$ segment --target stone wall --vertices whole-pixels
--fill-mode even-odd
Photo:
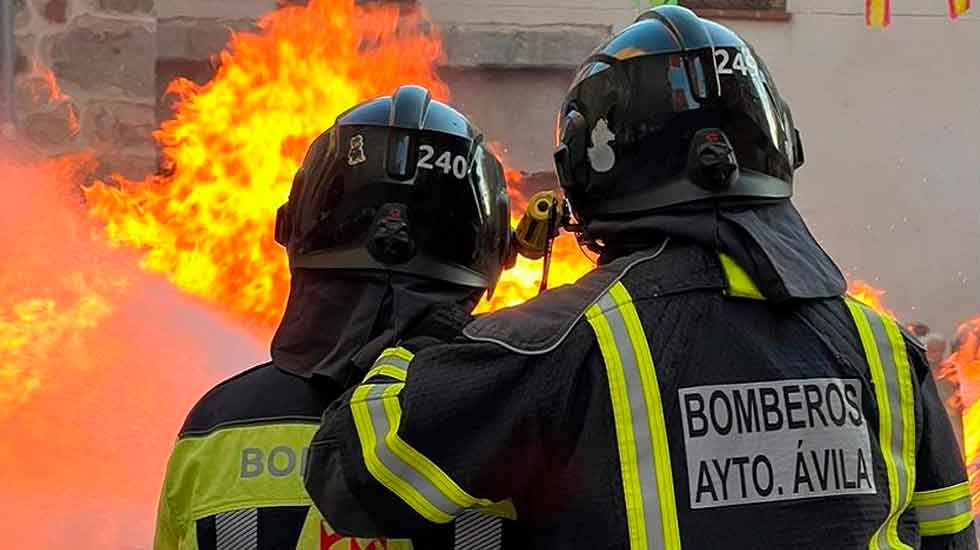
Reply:
[[[739,12],[726,13],[727,21],[757,46],[792,105],[807,147],[807,164],[798,175],[797,202],[826,247],[848,272],[890,290],[888,301],[903,317],[925,319],[942,330],[980,311],[980,219],[980,178],[972,129],[980,126],[980,74],[974,69],[980,45],[980,8],[955,23],[945,17],[945,0],[893,0],[893,25],[885,30],[865,28],[861,0],[786,0],[784,17],[756,17]],[[158,0],[92,0],[18,0],[17,32],[21,51],[18,78],[20,131],[52,152],[88,145],[100,148],[116,166],[143,174],[156,164],[150,133],[158,116],[168,116],[165,102],[155,111],[164,86],[176,75],[203,82],[213,74],[212,58],[223,46],[231,29],[250,29],[258,16],[274,8],[277,0]],[[418,0],[442,30],[448,60],[441,72],[453,91],[452,102],[471,115],[487,134],[507,147],[512,166],[550,178],[555,110],[577,64],[609,32],[626,26],[640,10],[635,0]],[[27,59],[34,56],[52,68],[70,99],[51,102],[48,81],[33,74]],[[760,6],[766,0],[727,0],[731,6]],[[780,0],[767,0],[770,7],[783,5]]]
[[[157,42],[158,54],[156,69],[156,92],[163,100],[159,102],[157,115],[162,120],[169,118],[172,113],[170,101],[163,97],[167,86],[175,77],[183,77],[200,84],[209,80],[215,71],[213,59],[226,45],[231,32],[254,29],[256,20],[261,16],[275,9],[277,5],[277,0],[162,0],[157,4],[158,30]]]
[[[116,171],[135,177],[156,171],[157,153],[151,134],[156,125],[155,61],[157,57],[154,0],[14,0],[17,8],[16,27],[18,58],[15,109],[19,134],[47,153],[57,154],[92,148],[102,161],[101,170],[106,173]],[[52,71],[55,81],[46,71]]]

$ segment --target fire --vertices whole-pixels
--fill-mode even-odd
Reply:
[[[479,305],[476,312],[487,312],[520,304],[538,295],[543,268],[543,260],[531,260],[519,256],[515,267],[503,273],[491,300],[484,299]],[[594,267],[592,263],[580,250],[573,235],[562,232],[554,242],[548,284],[550,288],[572,283]],[[511,201],[512,219],[512,226],[516,227],[526,208],[529,199],[533,192],[527,189],[524,176],[519,170],[513,168],[507,157],[507,149],[500,143],[491,143],[491,148],[497,157],[502,161]]]
[[[856,280],[849,283],[848,288],[848,294],[853,298],[879,312],[894,318],[898,316],[884,305],[883,297],[887,293],[885,290],[879,289],[862,280]]]
[[[84,257],[97,262],[100,255],[87,235],[90,228],[77,214],[81,207],[79,197],[71,197],[63,181],[74,181],[78,171],[86,166],[86,159],[77,157],[55,162],[15,163],[9,159],[14,153],[0,152],[0,180],[4,189],[0,233],[14,238],[4,238],[0,247],[0,257],[4,258],[5,267],[0,277],[0,419],[25,402],[44,384],[49,373],[38,367],[38,362],[69,340],[81,339],[111,312],[110,300],[123,281],[107,279],[98,269],[82,269],[76,264]],[[61,244],[62,239],[74,240],[77,246],[66,252]]]
[[[94,168],[87,156],[25,162],[26,152],[0,150],[0,185],[4,199],[0,204],[0,256],[5,264],[0,277],[0,527],[5,547],[46,549],[70,547],[123,548],[151,539],[153,511],[164,464],[181,420],[194,400],[217,380],[262,358],[262,351],[250,337],[180,296],[170,285],[138,269],[134,255],[109,248],[88,218],[78,189],[79,178]]]
[[[480,305],[479,312],[495,310],[520,304],[532,298],[538,294],[542,270],[542,260],[530,260],[519,256],[514,268],[504,273],[491,300],[484,300]],[[548,282],[549,289],[574,282],[594,267],[590,260],[582,253],[572,235],[563,234],[554,241],[553,255]]]
[[[137,182],[118,177],[85,190],[90,214],[113,246],[140,249],[139,259],[108,246],[79,213],[80,198],[71,194],[76,173],[88,171],[86,158],[21,165],[0,158],[0,183],[4,188],[0,233],[17,236],[0,242],[5,268],[0,275],[0,486],[3,490],[0,527],[9,546],[44,549],[82,544],[104,548],[131,546],[134,540],[147,540],[163,465],[182,415],[207,386],[261,357],[254,340],[202,307],[200,300],[265,329],[277,322],[289,286],[285,254],[272,238],[273,220],[309,142],[349,106],[408,82],[426,85],[442,100],[450,94],[434,69],[442,54],[440,41],[421,13],[388,6],[361,7],[353,0],[311,0],[306,6],[283,8],[261,19],[259,32],[235,34],[212,81],[201,86],[179,79],[169,89],[178,101],[176,115],[155,134],[164,155],[165,172]],[[520,303],[537,294],[542,262],[522,259],[502,279],[493,300],[480,305],[487,311]],[[572,282],[593,267],[569,234],[555,242],[550,281],[552,287]],[[980,380],[980,318],[956,356],[956,371],[963,381]],[[55,104],[68,101],[49,72],[36,72],[34,102]],[[851,286],[852,296],[884,312],[882,292],[860,281]],[[514,189],[515,222],[526,204],[522,174],[508,167],[506,176]],[[965,399],[967,426],[980,426],[978,399]],[[190,301],[135,266],[136,261],[144,270],[159,274],[200,301]],[[967,429],[967,451],[974,461],[980,451],[980,430]]]
[[[448,89],[434,71],[442,52],[440,41],[418,11],[405,12],[391,6],[358,7],[354,0],[312,0],[308,5],[282,8],[260,19],[258,33],[235,33],[213,80],[202,86],[180,79],[169,87],[179,100],[174,120],[164,122],[155,136],[162,147],[167,173],[134,183],[117,177],[114,182],[97,184],[86,192],[94,218],[103,221],[113,242],[143,249],[142,267],[165,275],[178,287],[262,327],[271,327],[278,320],[288,291],[288,271],[284,253],[272,237],[276,208],[286,200],[291,180],[313,138],[331,125],[337,115],[361,100],[389,94],[404,82],[426,85],[438,99],[448,99]]]
[[[963,416],[964,449],[971,486],[974,512],[980,513],[980,316],[962,324],[957,330],[951,355],[944,360],[941,369],[941,376],[948,379],[958,387],[958,404]]]
[[[52,71],[37,60],[31,60],[31,72],[22,79],[20,84],[23,100],[29,102],[31,111],[42,109],[49,111],[65,110],[69,136],[74,136],[81,130],[77,114],[69,96],[62,91]]]
[[[164,123],[156,135],[170,172],[135,183],[118,177],[113,182],[94,184],[86,193],[94,217],[104,223],[112,242],[143,249],[142,267],[163,274],[181,289],[231,311],[261,327],[270,327],[278,320],[288,289],[288,270],[283,251],[272,239],[275,210],[287,197],[289,185],[310,141],[333,123],[334,117],[360,100],[387,94],[406,81],[424,84],[440,99],[448,99],[449,91],[434,70],[442,54],[440,42],[417,12],[403,13],[392,7],[357,8],[352,0],[315,0],[305,7],[289,7],[262,18],[259,33],[236,33],[213,80],[202,87],[180,79],[169,87],[179,100],[175,118]],[[542,263],[520,258],[515,268],[504,275],[493,299],[480,307],[484,310],[515,305],[537,295]],[[592,267],[571,236],[563,236],[556,241],[549,286],[571,283]],[[513,187],[515,222],[527,200],[520,191],[521,173],[509,167],[506,174]]]

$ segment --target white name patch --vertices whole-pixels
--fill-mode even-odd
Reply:
[[[861,386],[859,380],[823,378],[681,388],[679,394],[683,418],[691,508],[696,509],[839,495],[876,493],[868,433],[861,403]]]

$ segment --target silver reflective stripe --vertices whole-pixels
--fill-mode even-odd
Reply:
[[[625,318],[611,295],[607,293],[602,296],[597,303],[611,330],[615,341],[625,379],[629,408],[631,412],[633,437],[635,444],[639,485],[644,513],[646,538],[648,550],[659,550],[665,547],[657,479],[652,446],[652,433],[635,350],[627,329]]]
[[[215,518],[216,538],[216,550],[258,550],[258,509],[251,508],[217,514]]]
[[[386,365],[390,365],[398,368],[404,371],[409,367],[410,361],[393,355],[388,355],[390,356],[383,357],[376,362],[374,366]]]
[[[388,386],[384,385],[377,385],[372,387],[365,400],[375,434],[376,444],[376,454],[381,463],[399,478],[411,486],[436,508],[448,515],[455,516],[459,514],[462,509],[453,503],[434,485],[411,466],[395,455],[389,448],[386,441],[387,435],[393,431],[385,411],[382,395]]]
[[[905,430],[902,413],[903,402],[898,379],[898,368],[893,353],[891,343],[889,339],[881,316],[865,310],[878,350],[886,381],[888,398],[890,405],[890,416],[892,421],[891,440],[892,457],[895,464],[898,478],[900,503],[908,493],[908,471],[905,462],[903,438]]]
[[[405,381],[407,377],[407,370],[410,364],[410,360],[403,359],[394,355],[390,355],[386,357],[379,358],[365,376],[363,381],[365,382],[379,375],[388,375],[401,381]],[[401,373],[397,376],[390,372],[383,372],[387,369],[395,369]]]
[[[502,519],[493,516],[489,516],[475,510],[468,510],[459,516],[454,522],[454,550],[497,550],[502,548]]]
[[[907,364],[900,364],[894,352],[883,317],[868,307],[862,304],[857,308],[868,324],[881,367],[887,403],[879,403],[879,412],[883,414],[882,407],[887,406],[890,429],[887,441],[881,441],[882,451],[894,462],[895,480],[889,479],[889,491],[894,493],[894,504],[890,504],[888,515],[872,541],[870,549],[891,550],[906,550],[912,548],[902,541],[898,533],[898,521],[902,514],[908,509],[911,498],[911,487],[914,483],[914,473],[910,470],[914,465],[907,462],[907,451],[914,445],[914,441],[905,441],[906,429],[914,429],[914,426],[906,426],[904,413],[906,409],[912,407],[912,403],[906,403],[902,391],[902,376],[911,376]],[[862,342],[870,355],[876,351],[868,348],[868,342]],[[872,359],[869,355],[868,360],[870,365]],[[885,419],[880,417],[879,424]]]
[[[952,502],[930,506],[920,506],[916,508],[920,522],[949,520],[970,511],[971,507],[970,497],[968,496]]]

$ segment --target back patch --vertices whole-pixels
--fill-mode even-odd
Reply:
[[[863,415],[861,385],[857,379],[823,378],[681,388],[679,394],[683,419],[691,509],[698,509],[839,495],[876,494],[867,424]]]

